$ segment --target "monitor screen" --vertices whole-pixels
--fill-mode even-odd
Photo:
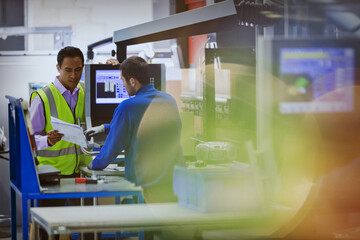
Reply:
[[[121,79],[121,72],[119,69],[119,65],[99,64],[85,64],[86,104],[86,112],[85,110],[87,126],[90,126],[90,120],[92,126],[96,126],[96,125],[110,122],[113,116],[114,111],[120,103],[129,98],[129,96],[125,88]],[[156,89],[164,91],[165,89],[165,66],[162,64],[149,64],[150,83],[154,85]]]
[[[354,85],[354,78],[355,50],[349,47],[296,47],[294,48],[284,47],[279,49],[279,78],[286,84],[286,90],[281,92],[279,108],[280,113],[285,114],[312,112],[348,112],[353,110],[353,91],[348,87]],[[327,98],[320,98],[330,92],[332,95],[331,99]]]
[[[125,100],[129,98],[129,96],[123,84],[123,82],[120,76],[120,70],[108,70],[103,69],[95,71],[96,92],[96,96],[95,103],[98,104],[118,104]]]
[[[260,54],[257,59],[257,121],[257,148],[267,152],[267,159],[286,159],[289,147],[285,147],[286,142],[290,144],[289,139],[294,140],[300,148],[306,141],[300,140],[306,132],[306,125],[311,125],[313,134],[320,132],[329,139],[335,139],[339,136],[340,128],[354,126],[344,120],[355,119],[357,112],[356,105],[359,101],[360,95],[354,93],[359,86],[360,46],[357,39],[347,38],[337,39],[317,37],[307,38],[287,38],[277,37],[273,38],[265,37],[260,39],[258,49]],[[299,153],[307,148],[305,146]]]

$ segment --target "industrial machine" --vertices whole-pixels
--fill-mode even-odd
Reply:
[[[199,145],[208,161],[210,151],[220,159],[225,153],[222,143],[235,145],[237,149],[237,163],[247,163],[254,181],[250,181],[264,198],[262,210],[274,219],[269,222],[258,222],[258,230],[266,236],[299,239],[350,237],[358,238],[356,227],[359,222],[359,208],[357,194],[351,199],[351,192],[358,192],[357,159],[359,155],[354,143],[358,142],[357,110],[359,49],[356,44],[360,35],[360,6],[357,1],[324,0],[286,1],[220,1],[198,9],[172,15],[166,18],[115,31],[113,40],[117,47],[116,55],[120,62],[125,59],[128,45],[174,38],[178,39],[184,54],[187,50],[180,38],[202,34],[212,34],[202,46],[199,63],[195,69],[189,69],[189,75],[193,74],[195,81],[182,80],[181,111],[185,136],[187,159],[196,160],[195,147]],[[212,194],[210,185],[222,184],[224,179],[207,183],[208,169],[202,168],[206,173],[200,171],[190,172],[177,169],[178,174],[188,179],[196,180],[207,190],[201,193]],[[176,190],[186,205],[205,210],[199,202],[185,202],[200,199],[211,204],[211,194],[203,198],[194,192]],[[207,48],[209,41],[214,41],[219,48]],[[236,240],[236,233],[228,233]],[[191,180],[187,185],[196,186]],[[349,219],[339,224],[340,219]]]
[[[358,145],[360,141],[359,126],[359,85],[360,49],[358,45],[360,33],[360,4],[353,0],[341,0],[247,1],[228,0],[218,1],[205,7],[172,15],[166,18],[115,31],[113,38],[100,41],[101,43],[113,40],[116,45],[116,57],[121,63],[127,56],[127,45],[207,34],[200,48],[199,61],[190,68],[181,84],[181,92],[178,97],[183,125],[184,156],[188,163],[188,167],[176,167],[174,190],[178,196],[180,205],[206,213],[220,214],[219,229],[210,230],[228,230],[222,224],[222,212],[233,212],[244,218],[230,226],[232,231],[221,231],[221,238],[231,239],[248,238],[324,239],[359,239],[360,209],[360,194],[359,177],[360,165]],[[116,106],[128,97],[121,81],[119,66],[87,64],[85,68],[86,96],[86,128],[109,122]],[[151,64],[151,80],[157,89],[165,91],[164,65]],[[25,149],[27,156],[33,152],[28,146],[18,144],[17,148]],[[178,41],[184,56],[189,49]],[[32,161],[29,168],[35,176],[35,166]],[[94,54],[89,47],[89,59]],[[24,151],[14,151],[15,157]],[[196,160],[205,163],[196,165]],[[33,187],[39,192],[37,183]],[[16,180],[13,173],[10,180]],[[11,167],[12,171],[19,168]]]

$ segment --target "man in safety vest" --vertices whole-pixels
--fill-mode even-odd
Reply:
[[[84,65],[84,58],[80,49],[73,47],[65,47],[59,51],[57,58],[58,65],[56,65],[59,75],[55,77],[54,81],[43,88],[38,90],[32,94],[31,99],[30,111],[31,121],[35,135],[35,140],[38,152],[38,160],[40,165],[51,165],[60,170],[62,176],[73,177],[78,175],[80,165],[86,165],[92,160],[90,156],[87,156],[82,153],[79,146],[69,142],[60,139],[64,136],[53,129],[50,120],[51,116],[55,117],[63,121],[73,124],[77,124],[79,118],[82,123],[85,119],[85,98],[84,89],[80,81]]]
[[[61,177],[79,177],[79,165],[86,165],[91,162],[92,158],[82,153],[79,146],[69,142],[60,139],[64,136],[52,128],[51,121],[51,116],[72,124],[78,124],[78,118],[81,122],[85,122],[85,92],[84,88],[80,82],[84,65],[84,57],[80,49],[73,47],[65,47],[58,52],[57,59],[57,68],[59,75],[55,77],[54,81],[43,88],[38,90],[31,95],[30,113],[31,121],[34,132],[36,145],[38,154],[37,158],[40,165],[51,165],[61,171]],[[63,206],[67,203],[69,205],[79,205],[80,201],[77,199],[39,199],[39,206]],[[42,229],[40,229],[40,238],[43,240],[48,239],[47,233]],[[93,239],[94,234],[86,233],[84,239]],[[85,199],[85,205],[91,205],[91,199]],[[57,235],[55,239],[60,239]]]

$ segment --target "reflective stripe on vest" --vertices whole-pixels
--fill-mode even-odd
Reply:
[[[78,155],[84,154],[83,153],[80,148],[76,148],[76,150],[75,151],[75,147],[71,146],[73,147],[64,148],[59,150],[39,150],[38,152],[38,156],[43,157],[55,157],[67,155],[71,154],[75,154],[76,153]]]
[[[85,83],[82,81],[79,82],[79,83],[85,94]]]
[[[46,95],[48,99],[48,101],[50,108],[50,113],[52,117],[58,118],[58,114],[55,101],[54,98],[54,97],[49,86],[48,85],[44,87],[43,90]]]

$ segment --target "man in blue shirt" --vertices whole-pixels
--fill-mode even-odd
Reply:
[[[175,101],[169,94],[156,90],[150,82],[149,73],[149,66],[145,60],[137,56],[133,56],[123,61],[120,66],[121,74],[121,78],[129,96],[135,96],[120,103],[114,112],[113,118],[110,124],[105,124],[97,127],[91,128],[86,131],[86,136],[90,137],[102,132],[108,133],[105,143],[98,154],[88,168],[96,170],[103,169],[116,159],[121,152],[125,149],[125,173],[128,180],[143,187],[144,191],[144,197],[146,202],[164,202],[177,201],[172,189],[173,175],[173,168],[175,164],[183,165],[183,159],[180,141],[181,123],[178,108]]]

